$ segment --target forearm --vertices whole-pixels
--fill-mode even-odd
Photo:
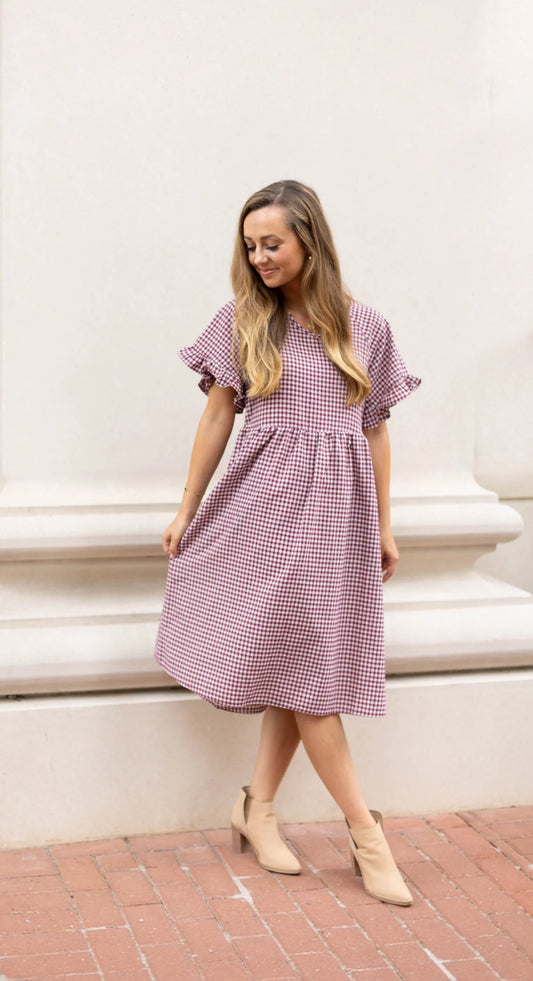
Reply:
[[[234,414],[215,416],[210,414],[208,406],[200,419],[192,449],[189,470],[186,483],[187,490],[184,492],[178,514],[183,517],[192,519],[197,510],[209,483],[222,457],[232,430],[234,421]]]
[[[379,515],[380,531],[385,532],[390,530],[390,443],[386,422],[381,422],[378,426],[364,431],[370,449],[374,473]]]

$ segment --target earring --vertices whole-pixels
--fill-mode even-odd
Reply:
[[[310,253],[308,256],[308,260],[311,260],[312,259],[312,255]]]

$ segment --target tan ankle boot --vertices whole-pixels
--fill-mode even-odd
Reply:
[[[280,837],[272,802],[257,801],[249,796],[249,787],[243,787],[233,809],[231,819],[233,849],[238,852],[244,852],[249,845],[255,853],[261,867],[273,872],[288,874],[297,874],[301,872],[301,867],[297,859]]]
[[[410,906],[413,902],[413,898],[395,862],[382,829],[382,815],[376,811],[370,811],[376,821],[373,827],[355,831],[348,825],[350,833],[350,847],[355,875],[362,876],[364,890],[371,896],[381,901],[403,906]]]

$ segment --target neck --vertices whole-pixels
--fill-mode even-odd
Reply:
[[[301,277],[298,278],[287,284],[281,287],[280,293],[281,291],[287,309],[301,309],[304,307],[301,289]]]

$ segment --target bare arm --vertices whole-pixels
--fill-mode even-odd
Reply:
[[[399,554],[390,528],[390,442],[386,422],[382,421],[375,427],[363,431],[367,439],[371,453],[378,505],[379,517],[383,582],[393,575],[399,558]]]
[[[213,383],[209,391],[207,405],[200,419],[192,449],[189,471],[181,504],[176,516],[162,536],[163,549],[171,558],[176,556],[178,544],[197,511],[204,493],[222,457],[234,424],[235,408],[233,401],[236,393],[233,388],[223,388]]]

